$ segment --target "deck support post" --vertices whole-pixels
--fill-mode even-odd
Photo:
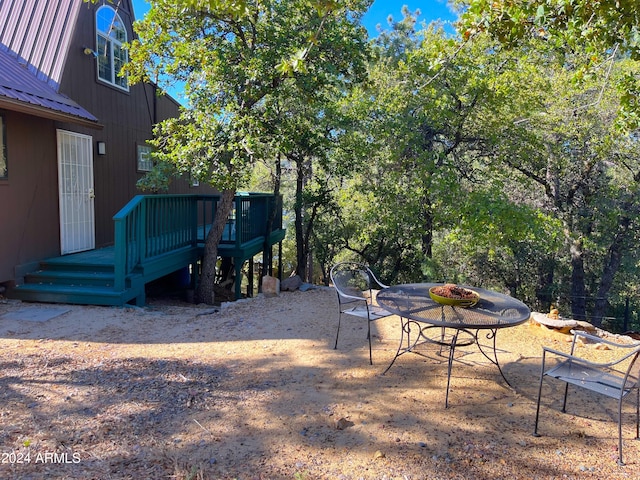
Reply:
[[[249,261],[248,270],[248,276],[247,297],[250,297],[249,298],[253,297],[254,285],[254,263],[253,256],[251,256],[248,261]]]
[[[234,259],[235,275],[235,280],[234,278],[235,286],[234,284],[235,290],[235,300],[239,300],[241,297],[241,282],[242,268],[243,262],[238,258]]]
[[[146,303],[146,296],[145,287],[143,284],[141,291],[139,295],[135,297],[135,305],[139,307],[144,307]]]

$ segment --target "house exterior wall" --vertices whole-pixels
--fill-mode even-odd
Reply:
[[[159,121],[179,114],[179,105],[170,96],[156,96],[154,85],[146,84],[130,85],[128,92],[100,81],[97,72],[97,62],[94,57],[83,52],[84,45],[96,49],[95,30],[95,12],[102,5],[85,5],[79,11],[76,29],[72,38],[65,71],[61,79],[60,92],[67,95],[98,117],[104,128],[98,131],[66,124],[64,128],[94,136],[94,167],[95,187],[96,247],[113,244],[114,228],[112,218],[132,197],[143,192],[136,188],[136,182],[145,174],[137,170],[137,145],[144,145],[152,136],[152,126]],[[132,22],[133,18],[130,2],[122,1],[118,12],[127,30],[128,39],[133,38]],[[169,193],[192,193],[210,191],[203,187],[196,188],[190,187],[188,179],[178,179],[172,183]],[[98,155],[96,148],[97,140],[106,143],[106,155]]]
[[[154,86],[147,84],[130,85],[128,92],[98,80],[96,59],[84,52],[85,47],[96,49],[95,14],[100,5],[84,3],[77,11],[77,16],[68,45],[65,64],[60,78],[58,92],[67,96],[99,119],[100,128],[42,118],[10,111],[2,111],[6,125],[9,176],[7,180],[0,180],[0,205],[10,207],[0,209],[0,284],[20,282],[20,277],[40,260],[60,254],[56,129],[66,130],[92,136],[94,152],[95,236],[97,248],[113,244],[114,234],[113,216],[137,194],[146,193],[137,189],[136,183],[145,173],[137,170],[137,147],[152,137],[152,127],[154,123],[179,114],[179,105],[169,96],[156,96]],[[178,179],[173,182],[169,193],[214,193],[210,187],[192,187],[187,179]],[[118,12],[127,30],[128,40],[133,38],[132,22],[133,18],[131,1],[118,2]],[[106,154],[98,155],[97,141],[106,143]],[[55,6],[56,1],[42,3]],[[58,0],[66,5],[68,0]]]
[[[13,280],[15,275],[21,275],[39,259],[57,255],[60,251],[58,207],[56,149],[55,127],[53,121],[10,111],[1,111],[6,125],[6,136],[9,171],[8,180],[0,180],[0,282]]]

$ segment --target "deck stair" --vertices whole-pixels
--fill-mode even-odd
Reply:
[[[110,305],[122,305],[131,299],[126,299],[125,291],[117,292],[113,287],[115,279],[113,261],[113,248],[90,251],[88,255],[83,253],[48,259],[41,262],[37,271],[25,275],[25,283],[13,291],[15,297],[25,300],[33,300],[45,302]]]
[[[136,197],[115,216],[115,241],[113,246],[47,259],[39,262],[39,269],[25,275],[23,283],[10,291],[11,297],[27,301],[120,306],[132,302],[143,306],[146,300],[145,285],[152,281],[197,263],[203,253],[205,238],[215,216],[219,196],[187,195],[153,195]],[[219,246],[219,255],[234,258],[238,274],[244,261],[283,239],[281,200],[269,194],[238,194],[235,207]],[[276,219],[270,232],[265,232],[267,215],[277,206]],[[239,297],[240,288],[237,284],[235,296]]]

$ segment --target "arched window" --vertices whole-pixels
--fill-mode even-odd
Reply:
[[[123,23],[119,15],[110,6],[102,6],[97,10],[96,17],[96,24],[98,73],[99,79],[123,89],[128,90],[128,84],[126,76],[119,76],[122,66],[128,61],[127,53],[123,48],[123,44],[127,42],[127,33]]]

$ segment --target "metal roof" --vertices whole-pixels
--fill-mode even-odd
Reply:
[[[26,111],[37,115],[39,110],[45,111],[50,110],[62,116],[69,116],[68,120],[73,121],[74,117],[81,120],[97,123],[98,119],[93,115],[69,98],[55,91],[50,85],[39,79],[28,69],[27,65],[10,52],[2,45],[0,45],[0,105],[9,102],[17,107],[23,106],[22,111]]]
[[[97,125],[97,118],[65,95],[59,94],[58,90],[79,10],[83,2],[79,0],[0,0],[0,107],[6,108],[44,117],[92,125]]]
[[[40,79],[48,83],[57,90],[61,79],[71,39],[72,39],[79,10],[84,3],[80,0],[0,0],[0,42],[10,51],[14,52],[19,59],[24,60],[30,71]]]

